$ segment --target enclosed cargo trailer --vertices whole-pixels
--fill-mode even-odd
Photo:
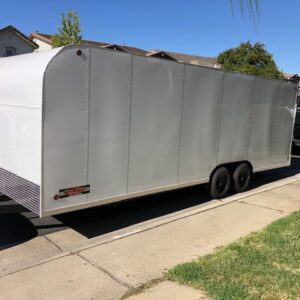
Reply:
[[[244,191],[248,186],[252,172],[277,168],[289,165],[295,109],[296,92],[294,84],[176,62],[164,59],[132,55],[128,53],[88,46],[68,46],[48,51],[0,59],[0,191],[40,216],[52,215],[173,189],[210,182],[212,196],[221,197],[226,195],[232,177],[236,191]]]

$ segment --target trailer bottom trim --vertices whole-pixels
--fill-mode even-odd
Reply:
[[[118,202],[151,195],[157,193],[166,192],[178,189],[185,188],[207,183],[210,181],[210,178],[206,178],[204,179],[196,180],[182,183],[178,184],[174,184],[154,189],[146,190],[124,195],[123,195],[96,200],[70,206],[60,207],[62,208],[53,209],[45,211],[42,211],[40,217],[45,217],[63,213],[66,213],[83,209],[86,209],[98,206],[106,205]],[[262,168],[253,169],[253,173],[256,172],[264,171],[290,166],[290,162],[287,163],[274,165],[268,167]]]
[[[29,181],[21,177],[2,168],[0,168],[0,192],[4,194],[23,206],[38,215],[40,215],[40,186]]]

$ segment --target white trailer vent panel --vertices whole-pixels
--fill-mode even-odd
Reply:
[[[48,51],[0,59],[0,191],[40,216],[51,215],[172,189],[208,182],[212,171],[219,165],[245,161],[250,163],[254,172],[289,165],[293,123],[295,114],[295,86],[289,83],[191,65],[150,57],[138,56],[102,48],[82,46],[68,46]]]

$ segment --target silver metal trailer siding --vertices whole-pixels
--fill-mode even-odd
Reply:
[[[35,186],[40,189],[39,199],[30,197],[26,203],[17,200],[26,207],[39,206],[37,213],[41,216],[51,215],[113,202],[139,196],[208,182],[211,173],[218,165],[241,161],[250,161],[255,172],[289,165],[295,109],[296,92],[293,84],[170,61],[162,59],[140,56],[105,49],[81,46],[67,46],[52,56],[43,74],[42,113],[41,136],[41,156],[40,183]],[[54,200],[60,189],[90,185],[90,193]],[[17,188],[22,180],[29,180],[0,165],[0,192],[5,193],[8,179],[6,172],[16,177],[17,184],[11,184]],[[81,55],[77,55],[77,50],[81,50]]]

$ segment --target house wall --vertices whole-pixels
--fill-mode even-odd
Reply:
[[[35,52],[39,52],[52,49],[52,46],[47,43],[44,42],[39,39],[34,38],[32,41],[39,45],[39,48],[36,49]]]
[[[15,48],[16,49],[16,53],[17,55],[21,54],[30,53],[34,51],[34,47],[33,47],[27,42],[22,39],[12,32],[8,30],[1,33],[0,34],[0,57],[2,57],[6,56],[6,52],[5,49],[10,46]]]

